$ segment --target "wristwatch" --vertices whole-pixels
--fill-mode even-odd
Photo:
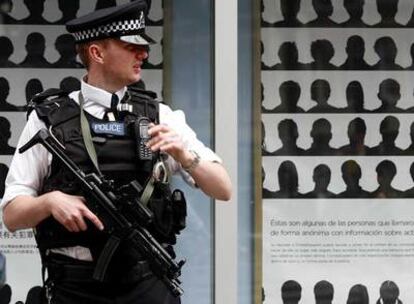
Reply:
[[[194,158],[190,164],[191,165],[186,166],[182,166],[185,171],[191,174],[192,171],[199,165],[200,161],[201,160],[199,155],[196,151],[192,150],[189,150],[190,153],[193,154]]]

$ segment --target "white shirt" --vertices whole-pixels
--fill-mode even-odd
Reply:
[[[16,197],[20,195],[24,195],[37,196],[42,188],[44,179],[49,176],[51,167],[52,156],[42,145],[36,145],[24,153],[20,154],[17,148],[13,158],[5,182],[6,189],[0,205],[3,208]],[[186,124],[185,115],[181,110],[174,111],[169,107],[160,103],[160,123],[165,124],[175,130],[182,139],[185,148],[196,151],[202,160],[217,162],[222,163],[221,159],[210,149],[197,139],[195,132]],[[84,98],[84,110],[93,116],[102,119],[106,111],[110,107],[112,94],[99,88],[90,85],[83,81],[81,83],[81,91]],[[18,148],[26,143],[41,129],[46,127],[44,122],[39,119],[34,110],[30,115],[26,125],[23,130],[18,143]],[[86,260],[92,260],[89,250],[83,247],[72,247],[57,250],[60,252],[75,258]],[[194,181],[189,174],[182,169],[180,164],[175,161],[172,157],[168,157],[167,161],[167,165],[172,173],[179,173],[190,185],[194,186]],[[68,95],[76,102],[78,103],[79,90]],[[126,91],[126,87],[116,93],[121,101]]]

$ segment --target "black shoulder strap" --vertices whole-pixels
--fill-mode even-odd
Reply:
[[[144,116],[150,118],[150,120],[156,123],[159,123],[159,103],[156,99],[157,95],[155,92],[143,90],[133,86],[128,88],[127,92],[124,98],[120,103],[130,103],[133,107],[133,111],[134,115],[139,116],[137,117]]]

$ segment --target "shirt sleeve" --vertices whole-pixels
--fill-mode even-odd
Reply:
[[[172,128],[181,138],[186,149],[195,151],[199,155],[201,160],[222,163],[221,158],[208,147],[206,146],[198,139],[196,134],[186,122],[186,120],[184,112],[180,110],[173,110],[164,104],[160,104],[160,123],[165,124]],[[179,163],[175,161],[172,157],[168,157],[167,162],[169,168],[173,174],[180,174],[187,183],[191,186],[196,187],[196,185],[192,177],[183,169]]]
[[[38,117],[34,110],[30,115],[28,120],[23,130],[18,142],[17,148],[11,162],[9,170],[5,182],[5,192],[2,200],[0,206],[3,209],[11,200],[20,195],[26,195],[37,196],[43,185],[43,181],[49,173],[52,156],[44,147],[38,144],[23,153],[19,153],[18,149],[26,143],[41,129],[46,127],[44,123]]]

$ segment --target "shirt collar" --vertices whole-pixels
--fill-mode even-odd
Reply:
[[[84,110],[90,114],[98,118],[102,119],[105,114],[107,109],[110,108],[112,93],[108,92],[104,90],[93,86],[87,83],[83,78],[81,82],[81,90],[84,100]],[[121,101],[127,90],[126,86],[120,90],[115,93]],[[78,95],[79,91],[71,93],[71,98],[72,98],[79,102],[78,99]]]

